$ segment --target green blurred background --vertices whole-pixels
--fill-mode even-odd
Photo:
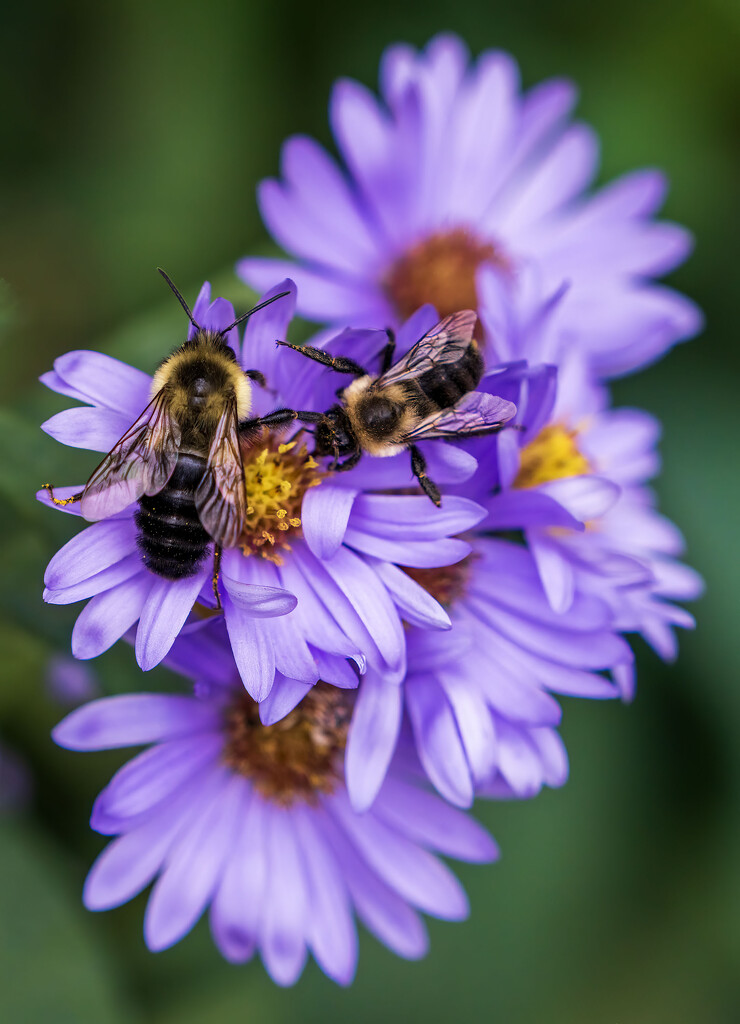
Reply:
[[[0,738],[26,759],[34,778],[30,807],[0,822],[0,1020],[65,1024],[330,1021],[493,1020],[511,1024],[689,1024],[740,1020],[738,984],[740,647],[738,643],[737,386],[738,77],[740,7],[730,0],[708,2],[551,0],[430,0],[424,5],[275,2],[35,2],[3,7],[0,275],[6,282],[2,318],[2,531]],[[35,383],[56,355],[75,347],[103,348],[149,369],[180,339],[183,317],[153,269],[163,264],[191,300],[205,276],[244,309],[251,295],[230,272],[236,257],[270,245],[255,210],[255,184],[278,167],[279,141],[290,132],[307,132],[330,144],[325,112],[332,80],[348,74],[374,86],[380,51],[392,40],[422,43],[440,29],[457,29],[476,52],[495,45],[516,54],[526,85],[553,74],[571,75],[583,90],[579,113],[597,127],[603,144],[602,180],[637,166],[661,165],[673,180],[666,215],[687,224],[698,237],[697,253],[674,278],[708,313],[707,333],[615,391],[617,402],[643,405],[663,418],[664,471],[658,486],[663,508],[686,532],[690,561],[706,576],[709,594],[696,605],[698,632],[682,636],[679,664],[667,668],[641,646],[638,696],[633,706],[567,701],[563,730],[571,756],[571,781],[529,804],[490,804],[477,808],[504,848],[499,866],[459,869],[471,897],[472,917],[463,926],[431,922],[432,951],[422,963],[401,962],[363,934],[358,978],[350,991],[339,990],[312,965],[294,990],[279,991],[258,964],[235,969],[220,960],[203,925],[169,953],[150,955],[140,935],[144,900],[100,917],[83,911],[79,894],[87,867],[104,842],[86,828],[91,799],[122,759],[120,755],[72,755],[55,749],[47,734],[63,711],[47,696],[43,674],[50,654],[67,650],[74,611],[40,603],[43,566],[75,524],[36,506],[29,497],[39,482],[84,480],[90,454],[60,450],[36,425],[66,404]],[[140,686],[130,650],[120,647],[94,664],[104,693]],[[146,679],[147,687],[178,685],[163,670]]]

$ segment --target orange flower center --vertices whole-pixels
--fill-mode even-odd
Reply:
[[[474,555],[470,554],[456,564],[432,568],[417,568],[407,567],[403,570],[416,582],[420,585],[445,608],[451,607],[463,594],[470,576]]]
[[[459,227],[433,234],[412,247],[394,262],[383,282],[385,291],[401,319],[405,319],[427,302],[433,304],[441,317],[461,310],[477,308],[476,271],[481,263],[488,262],[506,271],[510,269],[509,262],[495,245],[478,239],[469,228]]]
[[[257,703],[244,692],[226,713],[225,722],[226,741],[223,757],[225,763],[235,771],[249,779],[260,794],[281,805],[287,806],[298,800],[314,803],[319,795],[332,792],[341,778],[340,756],[345,747],[353,700],[353,691],[347,691],[321,682],[312,688],[300,704],[284,718],[273,725],[265,726],[260,721]]]

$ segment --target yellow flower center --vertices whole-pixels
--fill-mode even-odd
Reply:
[[[578,431],[568,429],[562,425],[555,424],[544,427],[535,438],[522,449],[520,467],[514,482],[514,488],[531,488],[554,480],[586,474],[591,471],[590,463],[577,447],[576,439]]]
[[[435,233],[412,247],[394,262],[383,282],[385,291],[401,319],[405,319],[426,302],[433,304],[441,317],[465,309],[477,309],[477,299],[475,279],[477,268],[482,262],[490,262],[505,271],[510,270],[509,262],[495,245],[478,239],[468,228],[458,227],[447,231]]]
[[[261,725],[257,703],[243,692],[225,715],[225,743],[223,759],[228,766],[250,780],[261,795],[285,807],[300,799],[313,804],[320,794],[332,793],[342,776],[340,756],[345,748],[353,701],[353,691],[347,691],[321,682],[312,688],[300,704],[283,719],[271,726]]]
[[[290,550],[289,536],[301,527],[300,511],[304,494],[309,488],[319,485],[327,474],[322,472],[302,441],[279,443],[272,435],[254,444],[243,442],[242,451],[248,506],[245,524],[239,543],[245,555],[257,554],[278,564],[282,563],[279,549]]]

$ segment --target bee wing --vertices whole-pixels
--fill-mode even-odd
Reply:
[[[416,378],[438,365],[443,365],[457,362],[467,350],[473,337],[477,316],[473,310],[464,310],[444,318],[426,334],[385,374],[376,381],[376,386],[381,388],[410,379]]]
[[[195,493],[195,503],[202,525],[216,543],[226,547],[235,546],[244,524],[247,513],[247,505],[244,474],[239,440],[236,401],[230,401],[220,419],[209,451],[207,469]]]
[[[85,486],[81,500],[81,511],[84,518],[94,521],[101,520],[121,511],[144,494],[154,495],[164,487],[174,470],[177,462],[181,433],[179,426],[170,413],[164,391],[160,390],[133,425],[96,468]]]
[[[517,406],[507,400],[482,392],[471,392],[466,395],[452,408],[439,411],[426,418],[402,438],[406,444],[428,439],[437,438],[453,439],[459,437],[494,432],[515,415]]]

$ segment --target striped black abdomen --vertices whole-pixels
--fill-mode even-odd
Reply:
[[[425,395],[440,409],[451,408],[466,394],[475,390],[483,374],[484,364],[477,343],[473,340],[460,360],[454,363],[438,365],[418,378],[416,382]]]
[[[211,539],[201,524],[194,503],[195,491],[205,472],[206,460],[200,456],[184,453],[179,455],[175,469],[169,481],[159,493],[153,496],[143,496],[139,501],[139,509],[135,515],[135,521],[139,531],[138,542],[146,567],[159,576],[173,580],[193,576],[199,569]]]

